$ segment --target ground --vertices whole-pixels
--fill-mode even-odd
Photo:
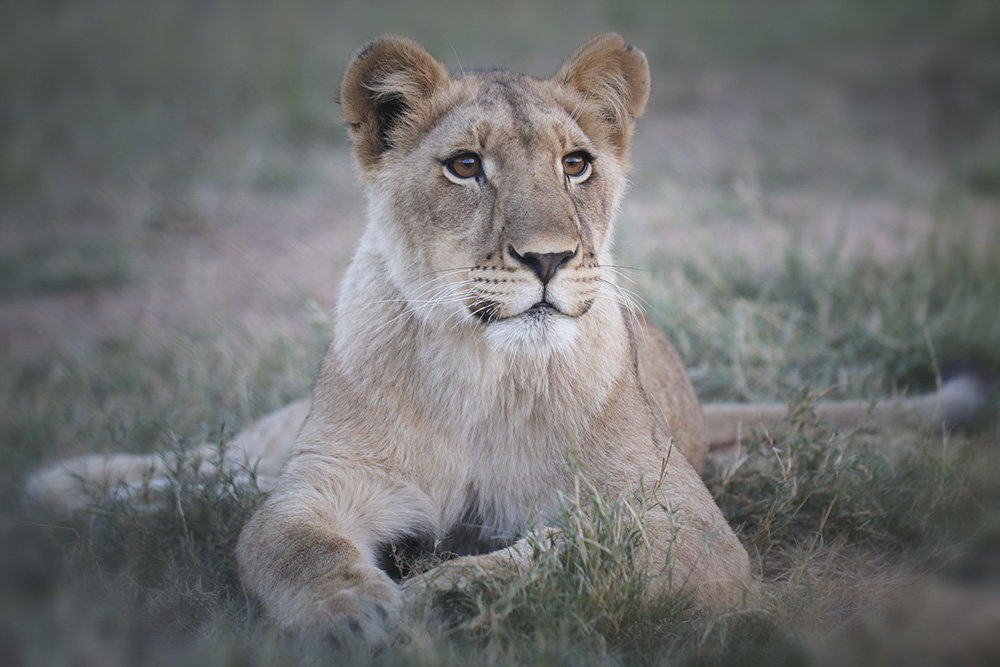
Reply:
[[[6,53],[0,172],[0,341],[3,366],[0,499],[5,542],[18,544],[0,560],[0,662],[41,662],[304,661],[330,656],[296,644],[267,624],[235,582],[231,542],[257,495],[222,478],[207,491],[178,478],[176,511],[148,516],[116,505],[68,522],[22,507],[18,488],[28,470],[85,451],[168,451],[220,436],[306,392],[332,325],[329,313],[364,220],[364,205],[333,98],[342,63],[364,37],[387,28],[418,38],[453,68],[499,63],[544,76],[578,43],[605,28],[619,29],[648,53],[654,73],[654,95],[636,133],[631,190],[620,216],[618,254],[625,282],[677,343],[704,400],[788,400],[803,412],[818,395],[874,397],[929,388],[957,360],[990,377],[999,372],[1000,161],[1000,91],[995,12],[979,3],[804,4],[796,13],[766,3],[758,14],[721,2],[716,11],[641,3],[575,2],[569,27],[553,39],[552,23],[566,14],[558,3],[536,9],[538,26],[441,2],[422,12],[331,10],[307,1],[243,12],[150,3],[144,10],[109,0],[91,6],[11,7],[0,10]],[[410,627],[383,661],[624,662],[759,660],[801,662],[989,660],[1000,653],[993,630],[1000,622],[1000,463],[994,392],[989,409],[967,430],[950,434],[836,433],[801,418],[788,439],[753,434],[741,459],[711,465],[707,482],[752,554],[765,586],[761,608],[741,615],[681,622],[672,607],[628,609],[608,600],[630,600],[628,584],[577,598],[568,562],[542,564],[556,573],[541,583],[484,582],[478,596],[431,601],[446,624]],[[593,530],[627,556],[630,535],[615,512],[586,507]],[[611,577],[581,564],[582,580]],[[483,28],[509,26],[503,37]]]

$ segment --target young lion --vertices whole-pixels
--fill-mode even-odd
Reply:
[[[709,445],[734,440],[741,424],[772,423],[784,413],[782,406],[709,406],[707,427],[684,367],[667,339],[620,297],[612,269],[612,232],[625,183],[631,132],[648,99],[650,79],[645,56],[614,33],[588,41],[547,81],[496,70],[451,74],[417,43],[390,35],[366,45],[353,57],[342,80],[341,103],[369,201],[369,222],[342,287],[333,338],[309,402],[293,403],[237,436],[233,447],[256,463],[270,495],[243,530],[237,552],[243,581],[280,623],[335,635],[346,630],[376,642],[390,629],[402,605],[402,588],[378,566],[395,545],[417,542],[459,555],[427,579],[450,582],[469,569],[529,566],[531,530],[559,541],[548,520],[581,474],[602,494],[651,493],[654,509],[644,515],[650,592],[684,592],[699,607],[739,604],[753,586],[748,557],[699,477]],[[156,460],[121,455],[107,460],[88,457],[39,473],[28,483],[32,495],[69,507],[79,502],[79,479],[135,482]],[[960,381],[935,394],[887,406],[874,417],[915,414],[924,421],[959,418],[976,393]],[[867,402],[822,403],[819,416],[848,423],[869,411]]]
[[[369,223],[341,290],[334,336],[313,391],[311,409],[276,486],[241,534],[237,553],[244,582],[279,622],[324,631],[347,627],[376,640],[401,607],[401,587],[378,567],[380,554],[395,543],[417,539],[463,556],[445,567],[522,565],[527,562],[526,530],[544,528],[547,516],[572,489],[575,471],[567,462],[570,453],[582,474],[602,492],[624,494],[654,487],[663,510],[646,515],[652,588],[669,589],[683,583],[697,606],[737,605],[751,583],[749,560],[688,458],[701,462],[706,440],[694,392],[672,347],[645,321],[636,322],[618,296],[610,270],[613,224],[625,184],[631,131],[648,98],[650,80],[646,57],[615,34],[605,34],[585,44],[547,82],[497,70],[452,75],[417,44],[401,37],[383,37],[362,48],[347,66],[340,98],[369,201]],[[647,382],[664,388],[662,410],[644,389]]]

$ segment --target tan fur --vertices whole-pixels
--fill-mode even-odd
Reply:
[[[279,621],[328,629],[350,625],[372,638],[400,606],[397,585],[375,567],[385,546],[417,536],[466,556],[458,565],[526,565],[524,543],[491,551],[545,522],[574,487],[573,456],[583,475],[605,493],[620,494],[660,485],[657,498],[665,508],[646,517],[653,588],[685,589],[700,607],[739,604],[751,583],[748,556],[728,526],[686,455],[702,465],[704,436],[693,391],[673,350],[643,319],[633,320],[613,284],[611,246],[614,218],[624,187],[631,127],[649,96],[649,76],[644,55],[614,35],[604,35],[581,47],[548,82],[499,71],[450,76],[419,45],[391,36],[361,50],[346,70],[341,97],[359,166],[368,186],[370,219],[338,302],[336,332],[313,392],[312,409],[277,486],[245,529],[238,550],[244,581]],[[441,165],[467,151],[482,157],[482,177],[462,180]],[[563,174],[562,157],[583,150],[594,159],[578,180]],[[550,280],[521,258],[562,257]],[[640,371],[639,351],[666,359],[654,373]],[[665,414],[643,387],[643,378],[663,388]],[[298,574],[285,565],[300,559],[309,562]]]
[[[875,403],[863,400],[825,400],[816,403],[813,407],[816,419],[841,428],[850,428],[862,425],[877,429],[897,428],[914,429],[960,424],[969,420],[984,402],[984,387],[981,381],[973,375],[958,375],[943,384],[937,392],[914,397],[886,399]],[[752,404],[718,403],[706,405],[704,410],[709,448],[718,451],[738,443],[755,431],[780,434],[790,410],[787,405],[778,403]]]
[[[236,437],[233,449],[247,461],[259,461],[269,496],[242,532],[237,553],[244,583],[280,623],[325,632],[352,631],[373,642],[385,636],[402,604],[401,587],[379,568],[379,557],[394,544],[417,539],[462,556],[444,568],[529,567],[530,546],[523,536],[532,530],[549,531],[547,521],[581,474],[602,493],[627,494],[652,489],[662,508],[646,515],[650,592],[685,592],[701,607],[739,604],[752,586],[748,557],[699,477],[709,446],[738,435],[740,421],[754,418],[753,406],[718,412],[707,427],[683,364],[665,336],[623,299],[609,270],[615,217],[625,184],[631,127],[648,99],[650,80],[645,56],[613,33],[588,41],[546,82],[502,71],[452,75],[420,46],[402,37],[386,36],[358,51],[342,81],[341,103],[368,196],[370,220],[342,287],[333,337],[309,404],[295,403]],[[32,480],[37,497],[70,495],[66,474],[50,469]],[[85,477],[134,476],[142,458],[77,469]],[[468,152],[481,158],[482,175],[463,180],[445,166],[451,158]],[[563,174],[562,158],[582,150],[594,159],[580,177]]]

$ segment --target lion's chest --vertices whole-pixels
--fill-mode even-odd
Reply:
[[[582,440],[590,434],[596,406],[580,398],[577,375],[563,370],[557,363],[520,363],[491,355],[475,358],[478,363],[458,365],[442,360],[433,376],[426,377],[422,392],[416,397],[423,427],[433,425],[434,432],[412,450],[433,454],[419,463],[422,476],[420,483],[440,511],[437,538],[450,541],[455,552],[472,553],[493,548],[533,527],[571,486],[573,453],[588,446]]]
[[[503,546],[512,539],[537,525],[547,512],[556,506],[572,478],[570,459],[575,440],[559,428],[540,428],[536,425],[489,423],[440,449],[441,457],[437,464],[427,469],[429,474],[422,484],[441,511],[437,539],[442,541],[441,548],[460,555],[486,552]]]

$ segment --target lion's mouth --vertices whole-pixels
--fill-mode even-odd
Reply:
[[[522,318],[534,321],[539,321],[554,315],[563,314],[558,308],[546,300],[542,300],[523,311],[510,315],[500,316],[500,305],[493,302],[479,302],[470,307],[471,313],[484,324],[488,324]]]
[[[543,298],[525,310],[509,315],[501,315],[502,307],[498,303],[491,301],[479,301],[469,306],[471,313],[484,324],[490,324],[520,319],[531,322],[541,323],[552,317],[559,316],[575,319],[588,312],[593,304],[593,300],[587,300],[576,313],[566,312],[549,301]]]
[[[534,316],[539,316],[546,315],[550,313],[556,313],[560,312],[556,307],[547,301],[539,301],[521,315]]]

